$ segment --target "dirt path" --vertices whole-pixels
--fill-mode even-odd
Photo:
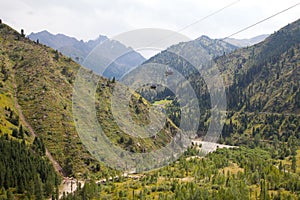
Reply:
[[[19,114],[19,118],[25,126],[26,126],[32,136],[37,137],[37,135],[32,127],[27,121],[22,111],[21,107],[18,102],[17,93],[17,87],[16,83],[13,84],[14,90],[14,100],[15,106]],[[46,147],[46,155],[53,165],[57,173],[62,174],[60,175],[64,176],[63,170],[62,168],[57,161],[56,162]]]
[[[60,185],[59,194],[59,199],[61,199],[64,193],[67,194],[73,193],[74,192],[78,189],[80,183],[82,189],[83,185],[84,187],[85,182],[83,181],[79,181],[75,179],[71,178],[64,178],[64,179],[61,186]]]
[[[56,172],[62,176],[63,176],[64,179],[60,186],[59,191],[59,200],[63,195],[63,193],[68,194],[66,193],[71,193],[76,191],[78,187],[77,183],[81,183],[81,187],[85,186],[84,185],[84,181],[78,181],[74,179],[66,177],[61,166],[59,164],[52,156],[48,149],[46,148],[45,147],[46,152],[45,154],[52,164]],[[17,93],[17,86],[14,82],[13,86],[14,88],[14,100],[15,106],[19,114],[19,118],[21,121],[27,128],[32,136],[37,137],[38,137],[31,125],[28,123],[22,111],[21,107],[18,102]],[[51,199],[52,198],[48,199],[51,200]]]
[[[257,114],[261,115],[259,114],[264,115],[278,115],[282,116],[280,115],[289,116],[299,116],[299,114],[293,113],[284,113],[270,112],[260,112],[254,113],[256,112],[249,112],[245,111],[242,113],[249,114]]]
[[[15,106],[19,114],[19,117],[20,119],[25,125],[28,129],[31,135],[33,135],[35,137],[37,136],[34,131],[33,129],[27,121],[26,121],[21,109],[20,105],[18,104],[17,97],[17,87],[15,83],[14,84],[14,100]]]

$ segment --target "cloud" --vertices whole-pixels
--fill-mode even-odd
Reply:
[[[53,33],[63,33],[81,39],[92,39],[96,37],[100,34],[104,35],[113,36],[123,32],[138,28],[162,28],[169,29],[176,31],[200,19],[233,2],[232,0],[207,0],[203,1],[195,0],[150,0],[112,0],[108,1],[100,0],[75,0],[77,1],[66,0],[62,1],[58,0],[47,1],[33,0],[21,1],[23,0],[11,0],[1,4],[0,11],[2,20],[18,30],[24,28],[27,33],[40,31],[46,29]],[[296,3],[296,0],[278,1],[242,0],[219,13],[183,30],[182,33],[194,38],[198,37],[204,34],[214,38],[219,38],[224,37],[240,29],[256,22]],[[271,33],[281,27],[298,19],[300,11],[300,6],[297,7],[243,33],[235,36],[239,38],[250,37],[265,33]]]

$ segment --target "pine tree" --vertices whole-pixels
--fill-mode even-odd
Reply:
[[[115,83],[115,77],[113,77],[111,82],[114,83]]]
[[[24,37],[25,37],[24,30],[25,29],[21,29],[21,36]]]
[[[296,167],[297,169],[296,162],[296,158],[294,155],[292,158],[292,162],[291,169],[292,169],[295,174],[296,172]]]
[[[24,133],[22,125],[20,125],[19,130],[19,138],[23,139],[24,137]]]
[[[37,199],[43,199],[43,191],[42,182],[39,176],[40,175],[36,175],[34,179],[34,180],[35,193],[34,194]]]
[[[12,131],[12,136],[16,138],[18,138],[19,134],[19,132],[15,127]]]

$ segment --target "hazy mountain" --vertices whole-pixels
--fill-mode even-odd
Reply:
[[[171,91],[167,88],[163,87],[165,78],[172,80],[177,75],[168,75],[168,71],[172,71],[180,73],[189,83],[193,89],[198,99],[198,103],[201,114],[200,124],[203,124],[209,118],[210,99],[210,95],[205,84],[203,77],[199,74],[201,70],[209,69],[209,65],[213,59],[219,56],[224,56],[237,49],[237,47],[221,40],[211,39],[206,36],[202,36],[194,40],[180,43],[170,47],[146,61],[144,64],[158,63],[159,64],[165,66],[166,70],[161,73],[162,75],[166,74],[161,84],[158,85],[154,92],[151,87],[143,88],[139,91],[145,98],[152,102],[168,99],[174,100],[174,105],[178,105],[178,103],[175,97],[175,92],[179,94],[181,91],[185,91],[187,84],[185,81],[175,78],[178,84],[175,90]],[[178,127],[180,123],[180,109],[176,109],[176,106],[174,106],[167,110],[170,117]],[[195,104],[195,101],[190,101],[181,105],[187,108]],[[198,110],[190,109],[190,116],[197,115]],[[204,128],[203,127],[199,127],[199,131]]]
[[[35,41],[39,41],[39,43],[46,45],[55,49],[67,56],[72,58],[75,61],[80,64],[82,64],[86,67],[91,69],[96,72],[103,75],[108,78],[114,77],[118,79],[125,73],[142,63],[145,59],[142,55],[129,48],[125,46],[119,42],[113,41],[109,39],[105,36],[100,36],[96,39],[85,42],[81,40],[79,42],[76,38],[67,36],[62,34],[52,34],[47,31],[43,31],[36,33],[32,33],[28,36],[31,40]],[[87,63],[85,60],[91,51],[100,47],[97,45],[101,45],[105,46],[105,51],[101,51],[101,55],[93,60],[94,59],[89,58]],[[118,52],[118,55],[124,55],[119,58],[114,58],[115,53]],[[108,65],[106,71],[100,70],[103,66]],[[105,62],[107,58],[113,58],[108,63]]]
[[[249,39],[239,39],[231,38],[227,38],[223,41],[225,41],[233,45],[240,47],[245,47],[254,45],[261,42],[262,41],[266,39],[269,35],[270,34],[262,34],[264,35],[260,35]]]
[[[194,40],[177,44],[170,47],[149,59],[144,63],[152,63],[150,62],[165,64],[172,68],[179,71],[181,73],[186,77],[195,73],[195,69],[193,69],[192,63],[189,63],[189,60],[185,60],[185,58],[189,58],[192,62],[194,61],[200,63],[202,58],[201,55],[205,55],[205,59],[213,59],[219,56],[225,55],[239,48],[238,47],[218,39],[212,39],[207,36],[202,36]],[[204,68],[208,66],[203,65]]]

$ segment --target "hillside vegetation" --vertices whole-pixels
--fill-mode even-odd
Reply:
[[[1,23],[0,35],[1,49],[1,75],[3,78],[1,81],[1,101],[3,102],[1,111],[3,115],[1,115],[2,133],[12,133],[12,129],[18,127],[17,119],[19,115],[14,106],[14,94],[16,93],[17,101],[20,105],[26,120],[33,128],[36,134],[44,141],[45,145],[54,158],[62,167],[66,175],[76,175],[85,174],[85,176],[91,172],[99,172],[98,163],[89,153],[82,143],[76,131],[72,114],[72,94],[73,90],[72,85],[75,79],[77,71],[80,66],[69,58],[64,56],[55,50],[40,44],[35,43],[24,37],[6,25]],[[153,148],[157,148],[170,140],[171,133],[167,133],[167,139],[163,130],[161,134],[162,139],[153,140],[149,139],[144,142],[136,138],[131,138],[123,133],[119,130],[109,112],[102,112],[100,109],[99,117],[105,128],[105,134],[114,141],[125,148],[129,148],[133,151],[142,151],[143,146],[149,150]],[[103,83],[108,86],[99,91],[99,104],[105,105],[110,103],[109,95],[110,97],[114,83],[106,79],[100,78],[99,89]],[[139,103],[133,99],[132,103],[142,110],[146,110],[150,105],[145,104],[135,105]],[[143,122],[144,118],[141,114],[135,120]],[[107,171],[104,167],[99,173],[104,175]],[[117,138],[113,136],[118,132],[120,133]]]
[[[202,112],[198,134],[201,137],[209,125],[210,96],[205,82],[202,76],[191,63],[177,55],[185,55],[189,54],[188,58],[197,59],[193,54],[193,50],[197,50],[197,45],[206,51],[213,59],[213,65],[210,63],[204,66],[208,69],[218,68],[223,79],[226,91],[228,110],[227,121],[223,130],[223,137],[222,142],[227,139],[227,144],[241,144],[254,138],[256,134],[260,137],[266,140],[273,139],[274,137],[281,138],[285,142],[291,136],[299,137],[300,90],[299,86],[300,68],[299,69],[300,61],[300,21],[298,20],[273,34],[264,41],[253,46],[240,49],[237,49],[228,44],[205,37],[192,41],[175,45],[148,60],[147,63],[158,63],[167,65],[172,69],[179,71],[191,84],[199,100],[199,107]],[[157,94],[151,95],[151,91],[142,91],[151,101],[158,101],[167,98],[174,99],[174,94],[170,94],[169,90],[158,88]],[[177,103],[175,100],[171,111],[178,113],[175,115],[171,113],[173,121],[178,122],[176,116],[180,116],[176,107]]]
[[[139,174],[134,177],[121,177],[98,184],[92,181],[86,184],[84,188],[72,195],[65,196],[64,199],[79,199],[83,198],[108,199],[260,199],[299,199],[299,166],[300,127],[299,104],[300,28],[300,19],[275,33],[259,44],[249,47],[226,52],[218,46],[213,46],[217,41],[204,40],[200,45],[206,49],[214,60],[214,65],[206,65],[207,69],[219,68],[225,84],[228,103],[228,115],[219,142],[239,146],[233,149],[220,149],[203,157],[199,146],[192,146],[178,161],[160,169],[147,173]],[[199,44],[199,40],[173,46],[150,59],[145,63],[160,63],[178,71],[189,80],[199,99],[201,109],[210,110],[210,101],[205,82],[195,68],[187,61],[179,57],[176,53],[193,55],[193,49]],[[147,85],[138,91],[155,105],[167,102],[166,109],[175,124],[180,125],[180,112],[177,100],[172,92],[159,84],[154,89]],[[210,111],[204,111],[200,120],[200,125],[198,136],[202,137],[210,121]]]
[[[57,199],[57,187],[60,181],[55,165],[50,165],[48,151],[62,168],[63,176],[73,176],[86,180],[85,185],[72,194],[64,194],[62,199],[263,199],[299,199],[300,193],[300,149],[299,81],[300,51],[300,19],[273,34],[263,42],[253,46],[240,49],[221,41],[211,40],[207,37],[169,47],[173,53],[165,50],[145,63],[156,62],[167,65],[172,69],[180,72],[191,84],[197,96],[201,112],[198,137],[203,137],[210,122],[210,98],[206,84],[200,73],[187,61],[175,54],[189,54],[196,59],[202,59],[192,54],[195,46],[200,45],[205,49],[210,58],[215,60],[202,67],[212,70],[218,68],[224,81],[228,103],[227,118],[219,142],[237,146],[231,149],[218,149],[204,157],[200,146],[193,145],[176,161],[164,167],[140,174],[126,175],[119,171],[113,170],[94,159],[82,142],[76,130],[72,111],[73,89],[80,66],[57,51],[45,46],[31,41],[4,24],[0,24],[0,126],[1,134],[0,143],[1,147],[0,178],[1,185],[0,199],[41,199],[52,196]],[[137,153],[151,152],[167,145],[179,130],[181,113],[178,100],[171,91],[159,85],[155,87],[147,85],[138,92],[123,89],[130,93],[129,115],[135,123],[143,126],[150,123],[149,111],[152,106],[159,106],[166,111],[169,116],[164,127],[157,135],[147,138],[134,137],[127,134],[118,125],[111,107],[112,93],[118,85],[117,81],[99,77],[91,71],[84,69],[89,75],[97,77],[99,81],[95,96],[96,118],[113,145],[117,145],[128,152]],[[86,105],[80,103],[76,105],[84,112]],[[90,95],[91,91],[87,89],[81,94]],[[126,96],[119,96],[120,103]],[[90,142],[98,142],[95,136]],[[123,123],[128,123],[128,119],[123,119]],[[147,97],[148,101],[141,96]]]

